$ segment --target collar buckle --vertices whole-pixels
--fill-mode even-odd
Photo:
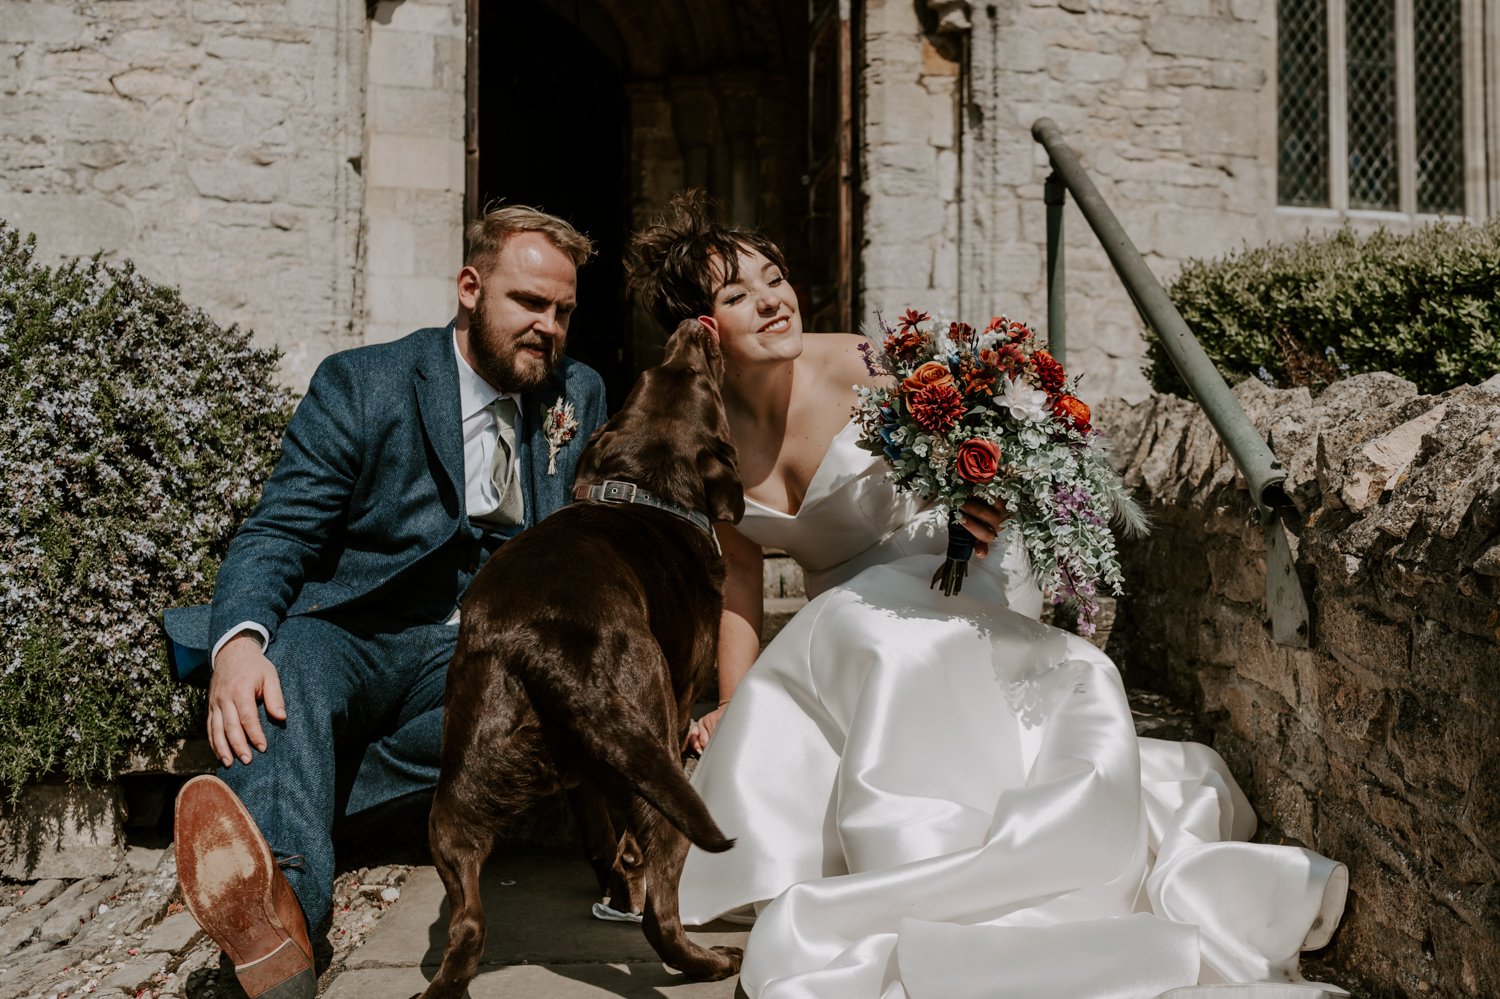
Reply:
[[[634,483],[611,479],[604,481],[598,488],[597,499],[603,502],[612,503],[632,503],[637,501],[638,486]]]

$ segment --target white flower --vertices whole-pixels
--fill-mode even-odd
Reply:
[[[1014,419],[1031,422],[1039,422],[1047,418],[1049,414],[1046,405],[1047,397],[1045,392],[1031,387],[1023,378],[1004,378],[1001,390],[993,400],[997,407],[1009,409],[1010,413]]]
[[[543,424],[544,435],[549,447],[549,456],[548,475],[557,474],[556,458],[562,447],[574,438],[579,426],[572,403],[560,398],[544,413]]]

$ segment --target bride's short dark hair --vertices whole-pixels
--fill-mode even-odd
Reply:
[[[713,206],[702,189],[691,189],[672,197],[664,214],[633,237],[628,260],[630,285],[643,305],[664,330],[671,331],[684,319],[712,313],[716,289],[738,279],[738,255],[745,250],[756,250],[778,267],[784,277],[789,277],[783,253],[775,243],[756,230],[723,225],[718,220]]]

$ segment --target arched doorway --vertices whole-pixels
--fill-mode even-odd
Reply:
[[[579,307],[569,332],[569,354],[599,371],[606,381],[612,408],[622,401],[635,369],[624,324],[625,294],[622,259],[628,214],[627,157],[628,136],[622,47],[610,23],[590,3],[511,2],[484,5],[480,18],[476,86],[471,83],[472,159],[467,197],[470,217],[495,199],[538,207],[565,218],[595,239],[599,255],[579,272]],[[478,5],[470,2],[471,19]]]
[[[729,222],[762,227],[785,251],[810,329],[849,329],[853,318],[854,192],[851,37],[848,6],[833,0],[747,0],[709,5],[698,0],[520,0],[486,5],[469,0],[468,211],[472,216],[490,197],[537,205],[568,218],[598,241],[601,255],[580,274],[580,311],[570,332],[570,354],[600,370],[618,407],[638,371],[658,361],[665,334],[625,298],[622,255],[632,228],[647,223],[678,190],[699,186],[720,202]]]

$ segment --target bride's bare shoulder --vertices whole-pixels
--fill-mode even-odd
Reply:
[[[861,335],[846,333],[817,333],[804,336],[804,353],[817,364],[819,372],[828,379],[842,385],[859,384],[871,385],[877,383],[877,379],[866,363],[865,356],[859,347],[869,341]]]

